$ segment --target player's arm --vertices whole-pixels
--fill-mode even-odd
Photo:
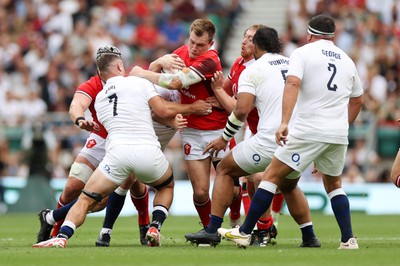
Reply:
[[[184,69],[185,65],[183,61],[178,55],[174,54],[168,54],[161,57],[150,63],[149,68],[150,71],[157,72],[161,72],[162,69],[166,69],[170,71],[171,72],[174,70],[179,70]]]
[[[215,96],[219,102],[228,113],[231,113],[234,109],[236,104],[236,100],[232,95],[232,84],[230,79],[228,78],[224,78],[222,72],[223,71],[217,71],[214,75],[214,76],[211,80],[211,86],[215,95]]]
[[[69,114],[72,121],[74,123],[82,129],[89,131],[95,130],[99,130],[99,126],[94,122],[92,121],[86,120],[84,114],[85,112],[89,107],[91,103],[92,99],[88,96],[82,93],[78,92],[76,92],[73,98],[69,108]]]
[[[363,105],[363,95],[359,95],[361,96],[350,98],[348,106],[348,120],[349,124],[352,124],[354,122],[361,110]]]
[[[238,97],[237,102],[235,108],[228,118],[228,120],[224,129],[223,135],[207,144],[203,151],[203,155],[209,152],[211,156],[218,156],[219,151],[225,148],[227,144],[241,128],[244,125],[248,115],[254,107],[255,95],[247,92],[238,93]]]
[[[130,72],[129,75],[141,77],[146,79],[165,88],[175,90],[179,90],[190,85],[195,84],[201,81],[203,79],[199,75],[192,70],[190,68],[186,67],[174,74],[164,73],[156,73],[149,70],[145,70],[139,66],[135,66]]]
[[[288,125],[292,115],[294,108],[296,104],[301,84],[301,79],[295,76],[291,75],[287,77],[285,85],[283,94],[282,113],[282,118],[280,126],[275,134],[275,139],[278,145],[282,146],[282,143],[285,144],[287,139],[288,133]]]
[[[180,104],[178,103],[165,101],[161,96],[156,96],[149,99],[149,104],[155,116],[162,118],[172,118],[176,116],[174,115],[180,114],[185,115],[190,114],[203,115],[207,115],[211,113],[210,111],[212,108],[210,104],[204,101],[200,100],[192,104]]]

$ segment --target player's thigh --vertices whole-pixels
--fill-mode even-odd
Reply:
[[[91,133],[88,137],[84,146],[79,153],[75,161],[76,162],[82,162],[84,163],[89,162],[92,167],[93,165],[93,170],[98,167],[99,164],[103,159],[105,155],[105,139],[104,139],[96,134]]]
[[[197,160],[187,160],[185,161],[188,174],[189,178],[191,182],[192,186],[196,194],[198,191],[196,190],[199,190],[208,191],[210,184],[210,176],[211,162],[210,158],[205,158],[207,159]]]
[[[223,129],[217,130],[199,130],[190,128],[186,128],[181,134],[182,143],[183,147],[184,157],[185,160],[201,160],[211,156],[209,153],[203,154],[203,151],[208,143],[221,136],[223,132]],[[221,159],[226,156],[226,154],[230,151],[229,144],[226,149],[220,151],[215,159]]]
[[[92,193],[97,193],[103,196],[103,197],[107,196],[113,192],[118,186],[115,182],[110,179],[98,168],[99,169],[96,169],[91,177],[88,181],[84,188],[87,192]]]
[[[347,149],[347,145],[333,144],[322,144],[325,146],[322,148],[323,152],[319,156],[314,159],[314,163],[319,172],[323,173],[322,174],[334,177],[337,177],[341,175],[344,167]]]

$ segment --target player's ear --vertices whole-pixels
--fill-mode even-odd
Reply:
[[[210,41],[209,45],[211,48],[214,44],[214,41],[212,41],[214,40]]]

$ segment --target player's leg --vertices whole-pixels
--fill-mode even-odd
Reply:
[[[75,204],[71,207],[59,232],[56,237],[39,243],[32,247],[65,247],[67,239],[71,238],[77,228],[82,225],[86,217],[88,211],[89,211],[98,203],[102,201],[102,199],[112,193],[118,185],[113,181],[112,181],[103,174],[100,169],[96,169],[92,176],[89,180],[85,186],[82,193],[79,197]]]
[[[242,246],[246,246],[250,245],[251,237],[251,233],[261,215],[267,211],[271,204],[277,188],[284,178],[293,171],[291,168],[274,157],[271,163],[266,169],[261,182],[257,189],[250,206],[249,212],[242,226],[241,227],[229,230],[222,228],[218,230],[222,237],[233,241]]]
[[[347,147],[346,145],[336,145],[330,144],[324,153],[322,153],[318,159],[314,161],[316,167],[322,175],[324,186],[330,200],[332,209],[341,232],[341,238],[340,249],[358,249],[357,240],[354,238],[351,223],[350,206],[348,198],[342,187],[341,174],[344,166]]]
[[[210,156],[206,158],[201,160],[186,160],[187,171],[192,186],[193,192],[193,199],[194,205],[197,211],[203,226],[204,227],[208,225],[210,220],[211,204],[211,200],[209,196],[210,178],[210,173],[211,163]]]
[[[149,228],[146,234],[146,238],[148,242],[148,245],[152,247],[161,245],[160,240],[160,232],[163,224],[168,215],[169,209],[173,201],[174,185],[174,180],[172,168],[166,159],[163,153],[159,149],[154,151],[154,153],[147,160],[149,165],[157,165],[157,167],[152,169],[147,169],[146,164],[139,164],[142,169],[136,169],[135,172],[138,180],[151,186],[157,190],[154,198],[153,205],[152,220]],[[139,174],[140,171],[143,174]]]
[[[140,241],[142,245],[147,245],[146,234],[149,228],[150,221],[149,216],[149,191],[146,185],[136,179],[131,187],[130,192],[130,197],[132,202],[135,206],[138,213],[138,221],[140,237]]]
[[[96,167],[91,163],[83,156],[78,156],[74,162],[71,166],[68,179],[63,191],[60,196],[58,202],[57,209],[62,207],[66,205],[74,200],[79,196],[87,181],[92,174]],[[53,230],[51,234],[52,237],[56,236],[64,220],[60,220],[54,224]]]
[[[112,233],[113,226],[121,211],[124,205],[127,192],[128,192],[134,181],[134,177],[130,176],[126,181],[113,192],[109,196],[106,207],[106,212],[101,231],[99,236],[95,243],[96,246],[101,247],[108,247],[110,244]]]
[[[103,158],[105,154],[105,141],[106,140],[95,134],[90,134],[86,141],[86,143],[71,166],[68,179],[65,187],[59,199],[58,203],[57,208],[61,207],[69,203],[78,197],[80,194],[87,181],[90,177]],[[56,236],[63,222],[63,219],[54,224],[54,227],[51,235],[52,237]]]
[[[231,205],[234,193],[234,179],[238,180],[242,176],[248,174],[238,166],[233,158],[232,153],[230,153],[217,165],[217,175],[215,179],[212,194],[212,201],[210,221],[206,228],[196,233],[185,235],[186,240],[196,244],[208,244],[215,245],[219,243],[220,241],[217,231],[221,226],[223,222],[223,218],[227,209]]]

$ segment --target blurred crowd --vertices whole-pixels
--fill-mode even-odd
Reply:
[[[0,176],[28,176],[30,169],[28,151],[32,154],[35,136],[46,143],[49,162],[44,167],[50,178],[66,178],[70,166],[83,144],[87,134],[79,131],[69,120],[68,113],[69,104],[78,85],[85,81],[96,72],[94,57],[98,47],[109,44],[117,46],[122,52],[127,69],[136,64],[146,68],[151,61],[172,51],[187,41],[190,23],[197,17],[208,17],[215,23],[217,30],[216,47],[222,56],[233,22],[241,11],[243,4],[251,4],[252,0],[242,1],[234,0],[62,0],[1,0],[0,5],[0,170]],[[285,54],[290,55],[291,51],[306,42],[306,30],[309,19],[315,14],[329,12],[337,21],[336,43],[354,59],[365,88],[365,99],[364,112],[372,115],[373,119],[367,121],[362,115],[356,123],[363,125],[368,122],[378,126],[395,126],[395,118],[400,118],[400,90],[399,86],[400,66],[400,2],[393,0],[289,0],[286,17],[288,31],[281,33]],[[369,132],[350,141],[345,177],[350,182],[386,182],[387,178],[381,166],[382,159],[376,146],[368,142]],[[185,170],[181,164],[180,142],[177,136],[166,152],[175,167],[177,178],[186,178]],[[233,62],[224,62],[223,66],[227,71]],[[268,24],[268,18],[258,23]],[[23,141],[14,144],[13,139]]]

